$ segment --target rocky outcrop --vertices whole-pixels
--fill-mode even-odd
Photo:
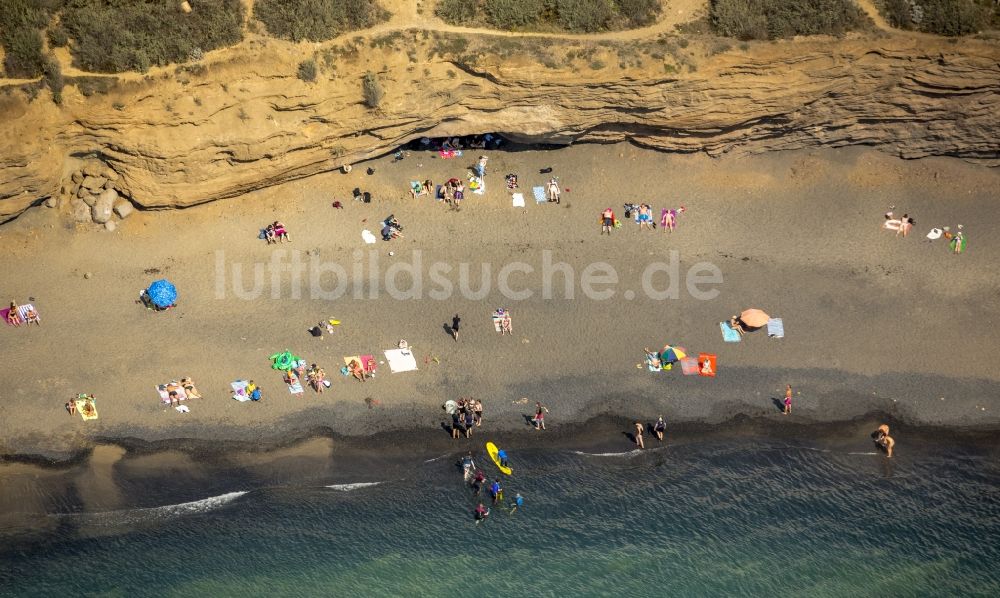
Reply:
[[[413,38],[421,53],[416,65],[401,52],[375,49],[338,63],[335,73],[325,72],[315,84],[296,79],[296,64],[311,51],[288,44],[217,60],[199,75],[168,76],[137,82],[107,97],[74,98],[69,87],[61,110],[41,101],[22,107],[0,143],[0,221],[68,188],[64,203],[74,215],[83,215],[78,206],[109,189],[144,208],[185,206],[232,196],[382,154],[415,137],[497,132],[525,141],[567,142],[628,140],[667,151],[722,153],[865,144],[908,158],[947,154],[996,166],[1000,161],[1000,47],[994,42],[967,40],[955,45],[932,37],[885,36],[769,43],[698,58],[696,69],[665,69],[662,63],[618,66],[618,57],[601,69],[535,64],[512,52],[507,59],[469,49],[461,57],[432,52]],[[368,70],[376,72],[386,94],[377,111],[362,103],[360,77]],[[101,162],[73,168],[81,155]]]

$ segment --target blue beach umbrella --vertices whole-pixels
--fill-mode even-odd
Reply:
[[[164,278],[153,282],[149,287],[147,292],[151,301],[158,307],[164,308],[172,305],[176,302],[177,296],[177,292],[175,286]]]

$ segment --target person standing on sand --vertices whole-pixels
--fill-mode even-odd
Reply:
[[[536,413],[534,419],[535,425],[535,429],[545,430],[545,426],[544,421],[545,414],[549,412],[548,407],[543,406],[540,402],[536,402]]]
[[[474,406],[475,424],[477,428],[481,426],[483,411],[483,406],[481,400],[474,400]]]
[[[663,442],[665,430],[665,424],[664,420],[662,416],[660,416],[657,421],[654,425],[654,431],[659,441]]]
[[[465,433],[466,438],[472,438],[473,430],[475,426],[475,418],[474,413],[472,408],[467,406],[464,417]]]
[[[458,411],[452,412],[452,420],[451,433],[453,439],[458,439],[460,436],[460,428],[461,416]]]
[[[638,421],[634,423],[635,431],[634,435],[636,444],[640,449],[644,449],[643,434],[643,423]]]
[[[453,338],[457,342],[458,338],[459,328],[461,319],[457,313],[452,319],[451,330]]]
[[[791,413],[792,399],[792,389],[790,385],[786,385],[786,388],[784,402],[784,409],[783,414],[787,415]]]

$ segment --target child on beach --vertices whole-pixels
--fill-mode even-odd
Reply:
[[[786,385],[786,388],[784,402],[784,410],[783,414],[787,415],[791,413],[792,397],[792,389],[790,385]]]
[[[644,449],[643,434],[643,424],[637,420],[634,425],[635,429],[634,435],[636,444],[640,449]]]
[[[665,424],[664,420],[662,416],[660,416],[657,421],[654,425],[654,431],[659,441],[663,442],[665,430]]]
[[[536,402],[536,413],[534,419],[535,429],[545,430],[545,425],[544,420],[545,414],[549,412],[548,408],[544,406],[539,402]]]

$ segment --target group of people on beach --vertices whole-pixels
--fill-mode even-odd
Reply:
[[[290,242],[290,237],[284,224],[280,221],[275,221],[263,228],[260,234],[261,238],[266,241],[267,244],[274,244],[286,242]]]
[[[958,224],[956,232],[952,233],[950,227],[934,228],[927,234],[928,241],[934,241],[942,237],[948,241],[950,253],[958,254],[963,253],[966,247],[966,242],[963,225]],[[895,218],[895,206],[890,206],[885,213],[882,228],[891,231],[895,231],[896,236],[907,237],[916,222],[908,213],[904,213],[900,218]]]
[[[634,424],[633,438],[636,445],[639,449],[645,449],[643,435],[647,425],[640,421],[636,421]],[[662,442],[664,439],[666,428],[665,422],[662,416],[659,416],[657,421],[650,427],[653,433],[656,437],[658,441]]]
[[[475,427],[481,427],[483,414],[483,405],[481,401],[473,398],[458,398],[460,399],[452,404],[446,403],[443,407],[451,416],[451,421],[450,432],[453,439],[458,439],[464,434],[465,438],[471,438]]]

